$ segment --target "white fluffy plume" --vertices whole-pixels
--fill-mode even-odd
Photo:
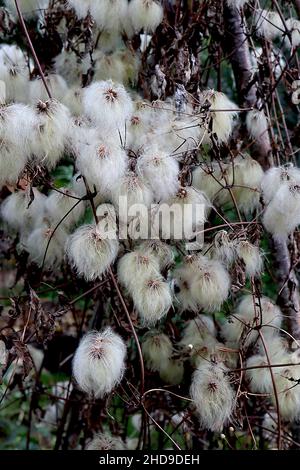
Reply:
[[[136,285],[136,289],[132,294],[134,305],[140,315],[142,322],[146,325],[152,325],[156,323],[167,314],[172,305],[172,293],[169,284],[159,275],[149,276],[149,277]]]
[[[83,105],[86,115],[95,123],[106,130],[117,129],[123,133],[125,128],[126,121],[130,119],[133,111],[133,106],[131,98],[122,85],[113,83],[113,81],[110,80],[106,81],[99,81],[93,83],[84,90],[83,97]]]
[[[214,364],[204,361],[196,370],[193,375],[190,391],[191,397],[195,404],[201,427],[215,431],[221,431],[223,427],[228,421],[233,411],[235,400],[234,390],[231,386],[226,373],[226,368],[221,364]]]
[[[79,387],[90,396],[96,398],[102,397],[111,392],[114,387],[121,381],[125,368],[126,347],[124,342],[118,334],[114,333],[112,329],[109,327],[100,332],[96,331],[91,331],[82,338],[74,356],[73,363],[73,375]]]
[[[142,344],[142,349],[145,360],[149,369],[155,371],[159,371],[163,368],[164,364],[168,362],[172,355],[173,349],[171,341],[168,336],[155,330],[145,334]]]
[[[179,183],[178,179],[179,171],[179,165],[175,158],[160,150],[155,145],[145,150],[145,151],[137,161],[137,171],[145,180],[153,192],[156,201],[162,201],[174,196],[179,188]]]
[[[115,239],[105,239],[102,234],[95,225],[83,225],[74,232],[68,239],[66,246],[66,252],[70,263],[76,270],[79,275],[85,277],[86,280],[93,280],[101,276],[115,260],[117,256],[119,248],[119,242]]]
[[[81,174],[84,176],[91,187],[95,186],[102,196],[106,196],[111,191],[113,187],[119,184],[119,181],[125,173],[127,166],[127,157],[125,152],[118,143],[108,139],[99,138],[91,136],[87,143],[84,143],[79,146],[78,153],[76,160],[76,165]]]
[[[163,8],[157,0],[132,0],[129,5],[129,14],[135,31],[138,32],[142,29],[146,32],[154,32],[158,25],[162,22],[163,16]]]

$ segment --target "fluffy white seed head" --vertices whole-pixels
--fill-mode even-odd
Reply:
[[[110,0],[92,1],[90,0],[90,12],[94,19],[97,25],[101,31],[110,31],[116,33],[123,29],[123,20],[128,14],[128,0]]]
[[[6,102],[28,102],[29,75],[28,66],[23,51],[17,46],[4,44],[0,49],[0,79],[5,83],[6,97]]]
[[[31,229],[40,221],[44,214],[46,196],[41,193],[35,188],[32,189],[34,198],[32,202],[28,191],[17,191],[8,196],[1,205],[1,215],[3,219],[8,225],[11,228],[17,231],[26,232]]]
[[[63,49],[60,54],[55,57],[54,64],[54,68],[57,74],[65,79],[69,85],[80,86],[81,82],[82,74],[82,60],[72,51],[67,50]]]
[[[287,366],[274,369],[274,376],[276,388],[279,404],[280,414],[283,419],[289,421],[298,421],[300,417],[300,388],[299,384],[300,374],[300,365],[294,365],[292,366]],[[275,406],[276,402],[275,394],[272,394],[272,401]],[[290,362],[288,359],[286,363]]]
[[[93,62],[94,80],[99,81],[106,80],[110,79],[117,83],[125,83],[125,64],[121,61],[120,54],[116,51],[112,53],[106,53],[101,50],[95,50],[93,54]],[[89,56],[86,56],[83,62],[83,67],[89,70],[91,66],[91,60]]]
[[[275,343],[278,349],[271,351],[268,347],[268,359],[265,353],[253,355],[247,360],[246,365],[247,369],[245,375],[249,383],[249,387],[252,392],[257,393],[271,393],[273,389],[272,379],[270,371],[268,364],[283,364],[289,362],[289,357],[281,342],[275,338]],[[276,367],[272,369],[275,371]]]
[[[191,186],[181,187],[175,196],[171,198],[165,203],[160,204],[157,209],[155,221],[154,223],[156,227],[157,233],[161,233],[162,239],[167,239],[172,238],[189,240],[195,237],[196,233],[202,229],[210,207],[210,203],[204,193]],[[162,212],[165,204],[169,205],[168,210],[174,209],[174,223],[170,224],[168,219],[162,215],[160,222],[160,215],[164,213]]]
[[[267,40],[271,41],[281,36],[285,30],[284,24],[278,12],[261,9],[257,9],[254,13],[254,25],[256,33],[260,36],[264,36]]]
[[[226,230],[221,230],[217,232],[214,238],[214,244],[212,252],[212,256],[217,259],[223,262],[225,266],[230,266],[233,261],[235,260],[236,256],[236,244],[235,240],[230,239],[228,234]]]
[[[132,206],[136,204],[142,204],[149,208],[153,200],[153,194],[151,190],[145,183],[142,178],[138,176],[133,172],[129,171],[125,175],[112,190],[111,196],[113,204],[120,210],[120,220],[127,222],[126,211],[123,215],[123,202],[120,206],[120,198],[126,198],[128,212]],[[128,220],[130,220],[130,214],[129,214]],[[131,214],[132,218],[135,214]]]
[[[220,191],[224,183],[222,180],[222,173],[220,167],[214,164],[210,164],[207,168],[203,168],[200,166],[196,168],[193,172],[193,186],[199,190],[204,192],[209,199],[213,201],[215,197]]]
[[[136,250],[147,256],[150,255],[154,256],[158,261],[160,269],[164,269],[170,267],[174,262],[175,255],[173,250],[171,246],[159,240],[148,240],[141,242],[137,247],[136,245]]]
[[[201,427],[213,431],[221,431],[230,418],[235,405],[235,396],[226,373],[226,368],[221,364],[214,364],[204,361],[196,370],[193,375],[190,391],[191,397],[194,400]]]
[[[83,216],[85,207],[83,202],[79,202],[77,194],[69,188],[61,187],[58,191],[54,190],[50,193],[45,202],[45,208],[47,215],[54,224],[60,223],[67,228],[72,226],[76,224],[80,219]]]
[[[24,169],[27,162],[26,155],[25,153],[16,154],[14,148],[9,146],[2,142],[1,144],[0,167],[0,187],[7,183],[10,184],[15,184],[21,175]]]
[[[183,336],[179,344],[188,352],[190,353],[190,359],[193,365],[196,367],[201,364],[202,361],[219,360],[224,360],[225,356],[221,351],[222,344],[217,341],[216,336],[216,330],[213,322],[211,318],[204,315],[200,315],[192,320],[188,321],[183,332]]]
[[[269,356],[278,356],[281,354],[282,358],[289,350],[289,348],[287,340],[287,336],[284,337],[280,335],[280,331],[278,329],[273,335],[267,334],[263,331],[264,337],[264,342],[258,342],[256,349],[259,354],[264,355],[266,354],[266,348]],[[292,355],[290,355],[289,361],[294,362],[292,359]]]
[[[73,367],[73,375],[80,389],[92,397],[97,398],[102,397],[111,392],[116,385],[121,381],[125,368],[126,347],[122,338],[109,327],[100,332],[96,331],[91,331],[82,338],[74,356],[72,367]]]
[[[278,330],[281,326],[282,318],[282,314],[279,308],[267,297],[262,297],[260,300],[256,298],[254,302],[251,295],[245,295],[242,299],[237,307],[236,312],[222,325],[222,335],[226,340],[236,346],[243,345],[247,347],[257,341],[258,337],[258,331],[252,329],[261,325],[261,331],[265,338],[271,338],[278,333]]]
[[[216,329],[213,320],[209,317],[205,315],[199,315],[193,319],[189,320],[186,324],[183,331],[183,335],[181,340],[179,344],[185,347],[189,347],[191,346],[194,348],[203,344],[207,338],[215,338],[216,334]]]
[[[179,175],[179,165],[175,158],[160,150],[155,146],[148,148],[137,161],[137,171],[150,187],[153,192],[156,201],[164,201],[175,195],[179,188],[178,173]]]
[[[117,185],[125,173],[127,165],[127,157],[125,152],[118,143],[111,140],[101,138],[91,139],[88,143],[80,145],[76,161],[76,165],[81,174],[86,177],[87,181],[92,187],[95,186],[102,196],[108,195],[113,187]]]
[[[262,221],[266,230],[274,236],[282,239],[286,239],[300,223],[300,186],[297,184],[291,183],[287,183],[279,187],[275,195],[265,210]]]
[[[172,355],[173,349],[171,341],[168,336],[155,330],[151,331],[144,336],[142,344],[142,349],[144,358],[149,369],[155,371],[160,371],[164,364],[168,362]]]
[[[300,170],[289,164],[285,166],[271,168],[265,172],[261,181],[261,187],[265,203],[269,203],[277,192],[279,188],[286,183],[300,184]]]
[[[259,275],[262,269],[263,265],[262,257],[259,248],[246,240],[239,242],[236,247],[237,253],[240,259],[244,262],[245,266],[245,270],[246,274],[250,277]]]
[[[45,77],[46,82],[49,89],[52,97],[58,101],[62,101],[65,97],[68,91],[68,86],[66,82],[63,77],[57,74],[52,74]],[[29,100],[34,106],[39,100],[44,101],[48,101],[49,97],[42,79],[39,77],[30,82],[29,91]]]
[[[246,118],[246,123],[247,129],[250,135],[253,139],[257,139],[261,138],[264,134],[267,134],[269,125],[267,119],[263,110],[254,109],[250,111],[248,111]]]
[[[153,276],[159,276],[159,263],[156,257],[150,254],[146,254],[138,251],[133,251],[122,256],[118,263],[118,278],[122,285],[126,287],[130,293],[135,291],[137,283],[142,283],[150,277]]]
[[[231,191],[240,210],[246,214],[251,213],[259,207],[260,191],[260,186],[264,173],[260,164],[253,159],[246,153],[235,158],[233,162],[223,162],[219,165],[217,162],[210,164],[206,167],[200,168],[196,168],[193,173],[193,183],[196,188],[202,191],[209,197],[211,201],[221,206],[227,204],[233,205],[233,199],[230,192],[225,186],[232,185]]]
[[[179,305],[180,311],[186,311],[198,312],[199,308],[197,302],[191,294],[191,285],[193,281],[194,277],[194,273],[185,265],[177,268],[173,273],[175,289],[175,299]]]
[[[213,260],[201,255],[192,255],[186,257],[183,265],[176,269],[173,274],[177,288],[176,297],[180,305],[182,310],[190,310],[197,313],[201,309],[208,311],[214,311],[218,309],[228,295],[230,284],[230,278],[227,271],[219,261]]]
[[[250,214],[260,207],[260,189],[261,183],[264,173],[261,165],[247,154],[243,154],[235,159],[234,166],[234,172],[231,166],[232,179],[234,179],[234,183],[236,186],[233,190],[239,209],[246,214]]]
[[[147,279],[137,285],[134,292],[132,294],[134,305],[140,316],[143,323],[150,326],[156,323],[166,315],[172,306],[172,293],[169,284],[164,280],[162,276],[149,276]]]
[[[100,433],[98,433],[89,443],[86,448],[86,450],[99,451],[121,450],[125,450],[127,448],[126,447],[122,440],[119,436],[112,436],[108,434]]]
[[[160,368],[159,375],[160,373],[160,378],[166,383],[172,385],[177,385],[181,383],[182,383],[184,372],[184,364],[182,360],[180,359],[168,359],[167,361],[163,362]]]
[[[285,44],[287,48],[291,47],[292,46],[294,48],[299,46],[300,44],[300,21],[294,18],[290,18],[286,20],[286,26],[290,33],[290,39],[287,34],[285,37]]]
[[[92,0],[68,0],[67,3],[70,8],[74,9],[76,14],[79,19],[83,19],[89,14],[91,5],[92,4]]]
[[[145,141],[150,133],[153,134],[154,130],[154,126],[152,126],[151,115],[150,108],[151,110],[151,105],[147,106],[141,104],[143,103],[135,102],[135,108],[128,124],[127,132],[128,132],[127,140],[129,148],[137,152],[144,147]]]
[[[76,270],[79,276],[83,276],[88,281],[101,277],[102,275],[116,259],[119,248],[119,242],[115,239],[105,239],[102,234],[95,225],[83,225],[74,232],[68,239],[66,246],[66,251],[69,262]]]
[[[227,350],[226,346],[222,343],[218,341],[215,337],[211,336],[207,336],[203,343],[198,345],[191,350],[191,354],[190,359],[192,365],[196,368],[204,362],[209,361],[215,363],[222,362],[227,365],[231,365],[229,366],[235,369],[237,360],[234,363],[234,359],[236,359],[236,354],[233,358],[233,353]]]
[[[0,186],[6,183],[15,184],[23,171],[28,160],[31,154],[31,143],[36,124],[36,120],[35,115],[29,107],[21,104],[15,104],[2,107],[0,111],[0,146],[1,150],[0,155]]]
[[[68,143],[69,129],[71,125],[71,120],[69,111],[65,106],[54,99],[43,102],[42,100],[37,103],[36,108],[38,123],[35,133],[32,140],[32,151],[38,161],[45,165],[50,169],[54,167],[62,156]]]
[[[162,22],[163,18],[163,8],[157,0],[132,0],[129,4],[129,15],[131,19],[134,30],[138,32],[142,29],[146,32],[154,32],[158,25]]]
[[[131,98],[123,86],[124,85],[116,84],[111,80],[106,81],[100,81],[92,83],[91,85],[84,89],[83,98],[83,105],[86,115],[95,123],[104,129],[110,130],[110,128],[117,129],[123,134],[126,122],[130,119],[133,111],[133,106]]]
[[[74,87],[69,87],[67,92],[64,97],[63,96],[62,102],[69,110],[72,115],[78,117],[82,115],[83,113],[83,106],[82,101],[83,93],[83,89],[78,87],[79,86],[72,86]]]
[[[32,140],[32,135],[37,122],[36,116],[33,110],[28,106],[19,103],[1,107],[1,116],[0,133],[1,139],[5,141],[8,144],[12,144],[20,151],[22,150],[27,153],[30,151],[30,144]]]
[[[200,105],[204,105],[204,103],[210,103],[209,114],[209,118],[212,118],[212,133],[217,135],[218,141],[221,143],[228,141],[233,129],[233,121],[237,113],[236,111],[237,105],[230,100],[224,93],[218,92],[214,90],[207,90],[202,92],[199,98]],[[211,141],[208,137],[207,142]],[[208,133],[208,126],[206,126]]]
[[[139,58],[129,50],[116,50],[112,53],[110,48],[106,54],[102,49],[100,50],[95,50],[93,54],[93,62],[94,80],[98,81],[111,79],[113,82],[125,84],[134,84],[137,82],[139,63]],[[87,71],[91,66],[90,61],[90,57],[87,56],[83,62],[83,66],[87,68]],[[127,142],[129,141],[128,136],[127,137]]]
[[[64,248],[67,238],[67,234],[61,226],[54,232],[54,226],[50,227],[47,221],[33,230],[24,241],[24,247],[29,254],[30,260],[40,266],[44,265],[47,268],[51,268],[59,266],[62,262],[64,257]]]
[[[194,277],[191,284],[191,295],[195,300],[199,307],[208,312],[212,312],[218,310],[222,304],[228,297],[231,283],[230,277],[224,266],[218,260],[210,260],[203,256],[198,256],[198,269],[195,270]]]

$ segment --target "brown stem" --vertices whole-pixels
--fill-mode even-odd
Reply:
[[[18,0],[15,0],[15,4],[20,22],[25,35],[32,53],[35,62],[38,68],[39,72],[40,75],[46,90],[50,100],[51,98],[52,100],[52,96],[48,86],[39,60],[37,56],[26,26],[23,16],[18,3]]]

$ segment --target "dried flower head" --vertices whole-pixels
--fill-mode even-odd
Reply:
[[[236,311],[222,327],[222,336],[228,341],[237,347],[244,344],[246,348],[257,341],[259,335],[257,329],[259,327],[265,338],[269,338],[272,339],[278,333],[278,329],[280,329],[282,320],[282,314],[279,308],[267,297],[257,298],[253,299],[252,295],[246,295],[241,300],[237,307]]]
[[[88,333],[82,338],[73,358],[73,375],[80,389],[95,398],[100,398],[111,392],[116,385],[120,382],[124,374],[125,366],[126,347],[122,338],[109,327],[100,332],[96,331],[92,331]]]
[[[263,224],[266,230],[278,238],[285,239],[288,237],[300,223],[300,184],[287,183],[280,186],[273,198],[264,211],[263,220]]]
[[[212,119],[212,129],[210,130],[208,121],[205,127],[206,133],[205,141],[209,143],[211,133],[216,135],[219,142],[222,143],[228,141],[233,129],[233,121],[237,113],[236,112],[237,106],[223,93],[210,89],[201,93],[199,98],[200,108],[208,103],[209,107],[208,119]]]
[[[196,262],[197,266],[195,270],[192,264],[191,270],[194,270],[194,277],[191,284],[191,295],[196,302],[198,306],[208,312],[212,312],[218,310],[222,304],[228,297],[231,283],[230,277],[224,266],[218,260],[209,260],[207,257],[199,256]]]
[[[29,254],[30,260],[42,267],[43,263],[45,267],[50,268],[57,267],[62,263],[64,256],[64,247],[68,236],[66,231],[62,227],[58,227],[55,231],[55,226],[51,227],[46,219],[41,226],[39,225],[24,239],[23,243],[26,250]]]
[[[133,106],[132,101],[129,95],[126,91],[123,85],[116,84],[111,80],[106,81],[99,81],[93,83],[84,90],[83,99],[83,105],[86,115],[95,123],[102,128],[111,131],[114,129],[118,129],[122,132],[124,132],[126,121],[130,119],[133,111]]]
[[[166,315],[172,306],[172,293],[169,284],[159,275],[154,275],[142,280],[142,282],[137,284],[135,290],[132,294],[134,305],[140,316],[142,321],[146,325],[152,325],[156,323]]]
[[[175,255],[174,251],[171,246],[165,243],[160,240],[146,240],[136,245],[136,250],[147,256],[147,255],[151,255],[155,257],[158,261],[160,269],[162,270],[171,266],[174,262]]]
[[[237,243],[236,248],[237,253],[240,259],[244,262],[246,274],[250,277],[259,275],[262,269],[263,265],[262,257],[259,248],[248,241],[244,240]]]
[[[98,433],[88,444],[85,450],[100,451],[121,450],[125,450],[126,448],[125,444],[119,436],[112,436],[108,434],[102,433]]]
[[[179,173],[179,165],[175,158],[160,150],[155,145],[145,150],[145,151],[137,161],[137,171],[147,183],[153,192],[156,201],[164,201],[175,195],[179,188],[179,183],[178,179]]]
[[[159,372],[160,378],[166,383],[172,385],[176,385],[181,384],[183,379],[184,373],[184,365],[183,360],[179,359],[169,359],[166,361],[161,363],[161,366]]]
[[[160,371],[163,365],[168,362],[171,357],[173,351],[173,347],[171,341],[168,336],[155,330],[153,330],[145,334],[143,338],[142,347],[143,355],[146,362],[147,366],[150,370],[156,371]]]
[[[79,146],[78,153],[76,161],[76,165],[78,169],[85,178],[92,188],[94,185],[103,196],[109,194],[112,188],[117,185],[125,173],[127,166],[127,157],[125,152],[117,142],[110,141],[107,139],[95,139],[92,135],[88,142]]]
[[[285,26],[278,12],[261,9],[256,9],[254,14],[254,18],[255,30],[258,35],[264,37],[268,40],[271,41],[281,36],[285,30]]]
[[[68,143],[69,131],[71,124],[71,120],[69,111],[65,106],[54,99],[44,101],[38,101],[36,105],[36,113],[38,121],[32,141],[32,152],[35,156],[37,160],[46,166],[51,169],[56,166],[57,163],[63,155],[66,147]]]
[[[213,431],[221,431],[231,417],[235,404],[235,398],[234,391],[231,386],[228,378],[226,369],[221,363],[217,364],[211,364],[205,360],[196,370],[193,375],[190,391],[191,397],[195,403],[197,415],[198,415],[201,427]]]
[[[129,292],[133,293],[135,291],[137,283],[142,283],[150,277],[153,276],[160,276],[159,267],[159,263],[157,259],[153,255],[149,254],[145,254],[137,251],[133,251],[122,256],[118,263],[118,278],[122,285],[123,285],[127,288]]]
[[[82,276],[87,280],[93,280],[103,275],[103,274],[115,260],[118,254],[119,246],[118,240],[114,239],[106,239],[99,229],[94,225],[84,225],[79,228],[71,235],[69,237],[66,246],[66,251],[68,259],[71,264],[76,270],[78,275]]]
[[[132,0],[129,4],[129,12],[128,12],[132,22],[134,30],[138,32],[142,29],[146,32],[154,32],[158,25],[162,22],[163,16],[163,9],[159,2],[155,0]]]

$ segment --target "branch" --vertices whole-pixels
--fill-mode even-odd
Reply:
[[[47,84],[41,65],[36,53],[30,37],[21,11],[18,2],[18,0],[15,0],[15,4],[18,16],[23,30],[29,45],[31,51],[35,62],[38,68],[40,76],[42,80],[50,100],[52,98],[51,93]]]
[[[291,257],[286,240],[274,239],[273,242],[277,265],[278,263],[277,275],[279,286],[284,286],[280,289],[277,302],[286,316],[288,320],[289,328],[294,338],[299,340],[300,336],[300,314],[299,285],[298,280],[291,264]]]
[[[240,106],[246,108],[257,106],[258,99],[257,92],[257,80],[253,78],[251,59],[248,40],[242,15],[238,9],[224,6],[225,35],[226,34],[225,46],[227,50],[234,73]],[[257,159],[264,169],[270,167],[270,159],[272,152],[269,136],[263,135],[256,142],[256,146],[258,153]]]

